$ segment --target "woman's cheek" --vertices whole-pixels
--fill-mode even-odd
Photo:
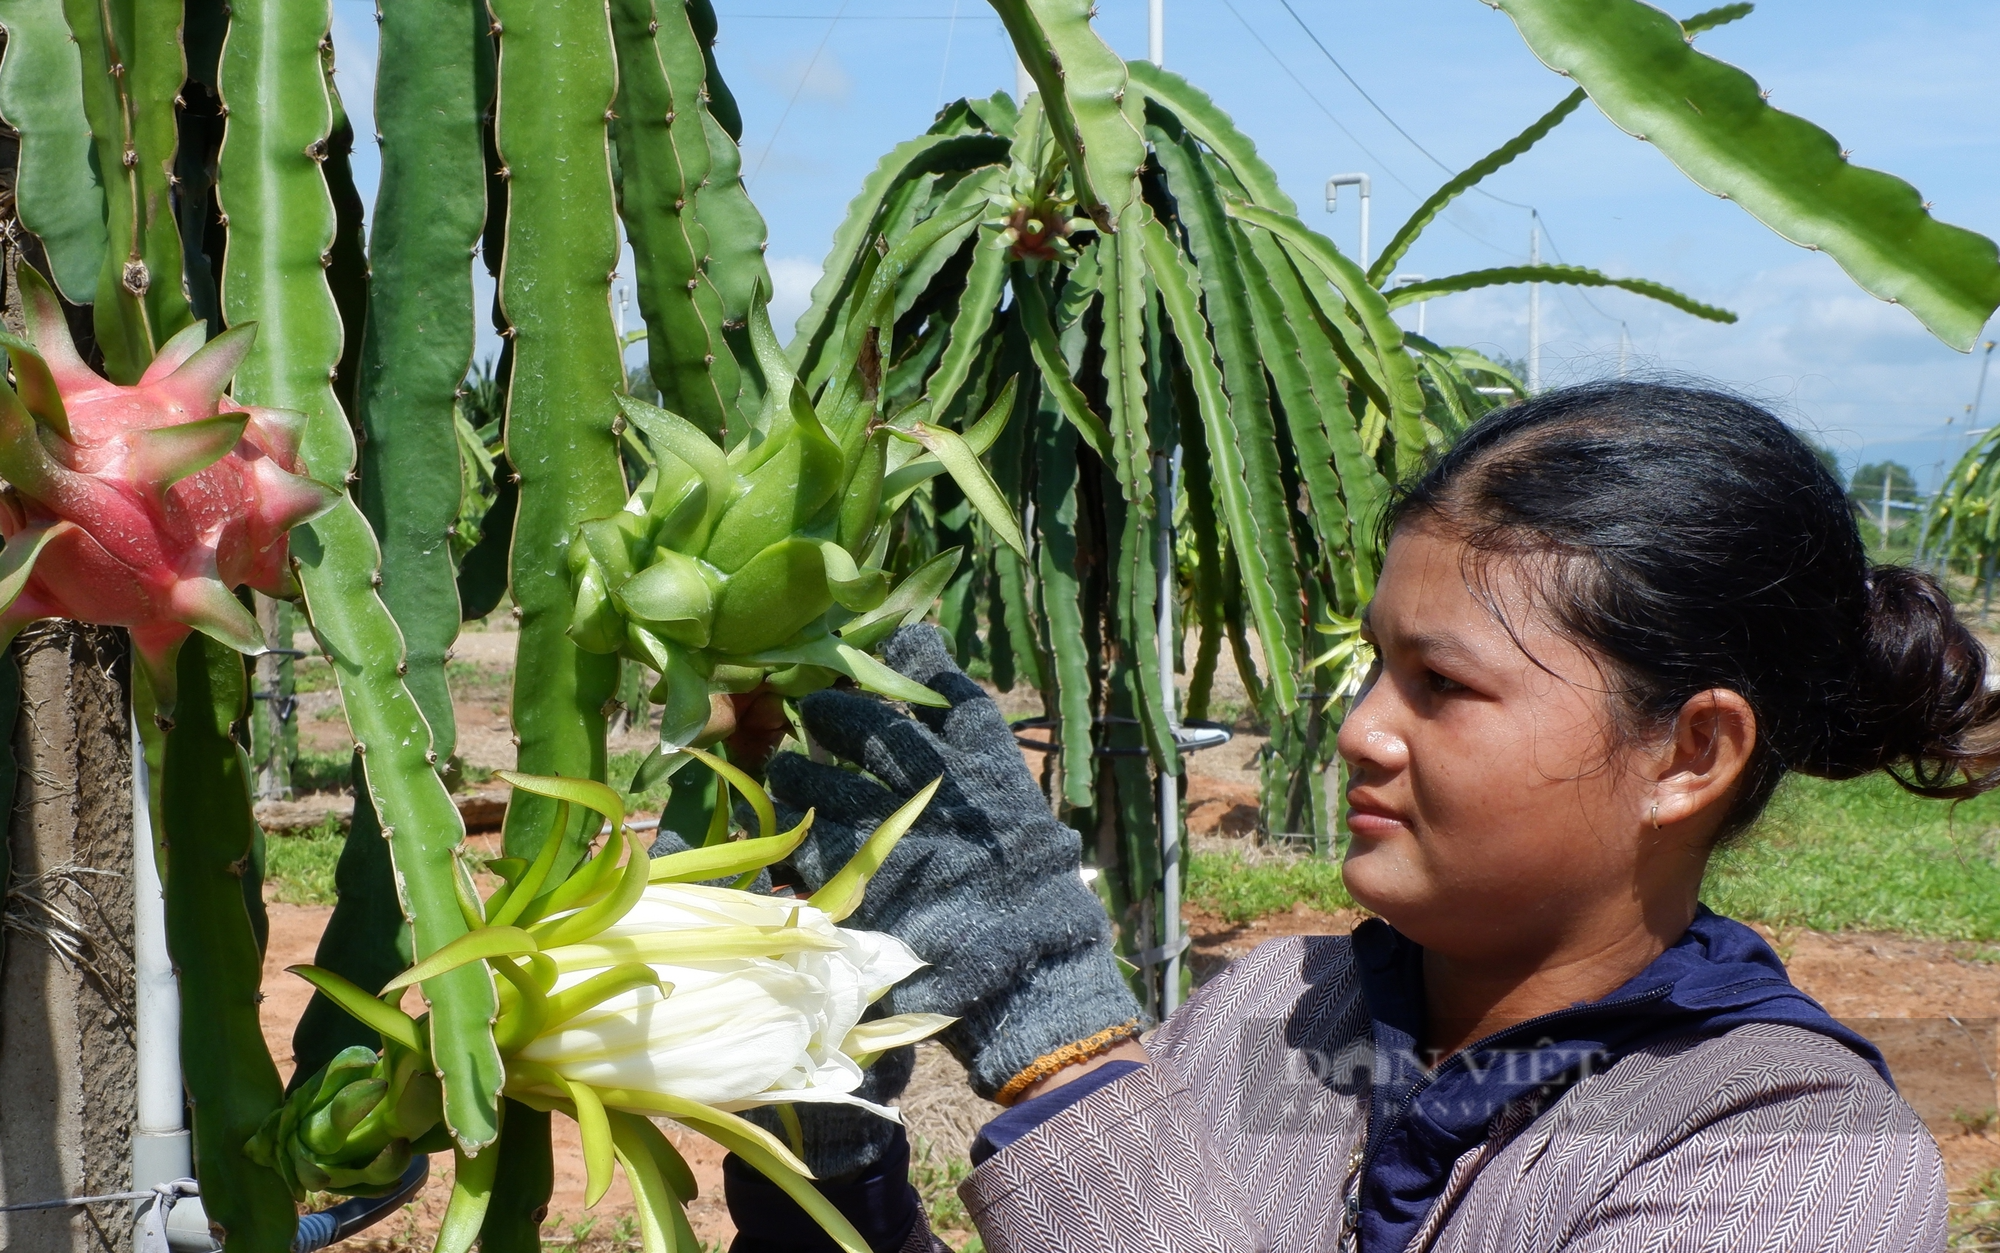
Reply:
[[[1438,719],[1422,746],[1412,745],[1412,791],[1422,833],[1420,841],[1429,872],[1442,888],[1488,888],[1544,859],[1550,824],[1550,782],[1536,766],[1533,739],[1519,722],[1498,717],[1498,707],[1465,709],[1455,718]]]

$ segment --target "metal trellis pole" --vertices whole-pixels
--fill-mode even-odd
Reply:
[[[1162,768],[1157,773],[1158,824],[1161,854],[1161,946],[1163,955],[1160,1000],[1162,1018],[1170,1015],[1179,1004],[1181,958],[1179,793],[1177,778]],[[1165,454],[1154,455],[1155,506],[1156,510],[1157,644],[1163,707],[1178,733],[1177,696],[1173,664],[1176,652],[1173,639],[1175,586],[1173,512],[1177,492],[1175,468],[1179,450],[1171,461]]]

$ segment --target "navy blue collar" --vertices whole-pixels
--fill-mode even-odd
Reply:
[[[1374,1048],[1368,1145],[1361,1183],[1359,1221],[1362,1253],[1401,1253],[1440,1194],[1454,1160],[1484,1139],[1494,1116],[1519,1099],[1552,1100],[1572,1084],[1645,1047],[1671,1039],[1718,1036],[1746,1023],[1778,1023],[1804,1028],[1837,1040],[1870,1063],[1894,1087],[1880,1053],[1868,1040],[1833,1019],[1818,1003],[1791,984],[1777,955],[1753,930],[1702,908],[1685,934],[1629,982],[1600,1000],[1570,1006],[1484,1038],[1429,1072],[1419,1057],[1426,1019],[1421,949],[1379,918],[1365,921],[1352,934],[1359,975],[1371,1016]]]

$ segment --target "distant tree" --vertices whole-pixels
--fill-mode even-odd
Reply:
[[[1880,529],[1883,543],[1916,515],[1912,511],[1891,509],[1886,520],[1882,517],[1885,475],[1888,489],[1888,497],[1892,504],[1914,502],[1917,497],[1914,475],[1906,466],[1895,462],[1865,464],[1857,469],[1849,483],[1849,496],[1852,505],[1858,515]]]
[[[644,364],[628,367],[628,393],[636,398],[657,404],[661,399],[659,391],[652,381],[648,366]]]
[[[1859,507],[1879,512],[1886,474],[1890,500],[1898,502],[1914,502],[1917,496],[1914,474],[1905,466],[1895,462],[1865,464],[1857,469],[1849,483],[1849,493]],[[1822,449],[1821,454],[1823,458],[1831,454]]]

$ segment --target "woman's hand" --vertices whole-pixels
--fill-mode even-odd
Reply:
[[[874,878],[849,925],[894,933],[931,964],[891,990],[884,1001],[888,1013],[933,1012],[961,1019],[939,1038],[967,1067],[975,1091],[1010,1104],[1031,1088],[1138,1035],[1142,1012],[1114,962],[1104,908],[1078,875],[1082,840],[1056,820],[1026,768],[1011,731],[990,698],[952,663],[941,632],[926,625],[903,628],[884,647],[885,661],[952,702],[946,709],[919,708],[914,719],[875,697],[844,691],[815,692],[800,703],[804,725],[821,747],[866,769],[867,775],[784,753],[770,761],[766,779],[788,825],[810,807],[816,822],[791,863],[811,890],[839,869],[881,821],[920,789],[942,776],[943,783],[920,819]]]
[[[712,716],[701,740],[719,739],[727,745],[730,762],[753,774],[761,774],[771,755],[791,729],[781,695],[761,685],[751,691],[711,696]]]

